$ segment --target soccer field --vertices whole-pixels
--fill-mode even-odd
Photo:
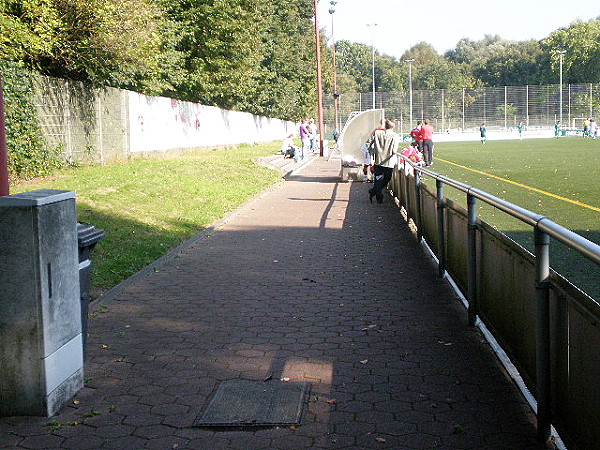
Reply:
[[[574,138],[489,141],[484,145],[479,142],[440,142],[435,145],[434,171],[478,188],[536,213],[540,214],[600,245],[600,139],[594,140],[587,138]],[[594,297],[600,300],[600,268],[554,241],[551,247],[551,265],[560,273],[571,279],[579,286]],[[482,219],[501,230],[528,249],[533,250],[533,231],[530,227],[479,201],[479,213]],[[466,205],[466,195],[448,187],[444,194],[461,204]]]

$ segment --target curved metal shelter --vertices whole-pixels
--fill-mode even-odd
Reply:
[[[340,134],[337,144],[341,157],[342,165],[342,169],[361,167],[364,159],[361,147],[366,141],[375,128],[376,128],[384,117],[384,109],[373,109],[357,113],[351,114]],[[345,169],[341,172],[345,175]]]

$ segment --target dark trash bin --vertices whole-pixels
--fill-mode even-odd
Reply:
[[[90,298],[90,282],[92,263],[93,252],[96,244],[103,239],[105,234],[103,230],[96,229],[93,225],[87,224],[77,223],[78,244],[79,264],[80,298],[81,302],[81,322],[82,328],[83,350],[84,361],[86,360],[87,346],[87,330],[88,314]]]

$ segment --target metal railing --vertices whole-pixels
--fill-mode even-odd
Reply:
[[[478,318],[498,341],[519,371],[529,391],[535,393],[537,408],[538,436],[545,443],[550,437],[551,424],[557,429],[565,441],[579,448],[593,448],[600,439],[600,358],[597,353],[600,343],[600,304],[574,286],[550,268],[550,239],[555,239],[600,266],[600,246],[542,216],[475,188],[415,165],[403,157],[394,172],[391,187],[399,205],[405,212],[407,219],[414,222],[418,239],[426,241],[437,258],[440,277],[447,273],[467,298],[469,324],[474,326]],[[479,200],[531,226],[534,234],[535,252],[531,253],[480,219],[476,213]],[[466,194],[467,210],[444,196],[444,185]],[[435,191],[420,180],[423,174],[435,181]]]

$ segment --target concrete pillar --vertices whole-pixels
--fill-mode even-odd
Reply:
[[[30,415],[52,416],[77,392],[83,387],[83,353],[81,328],[78,259],[77,222],[74,191],[40,190],[0,198],[0,416]]]

